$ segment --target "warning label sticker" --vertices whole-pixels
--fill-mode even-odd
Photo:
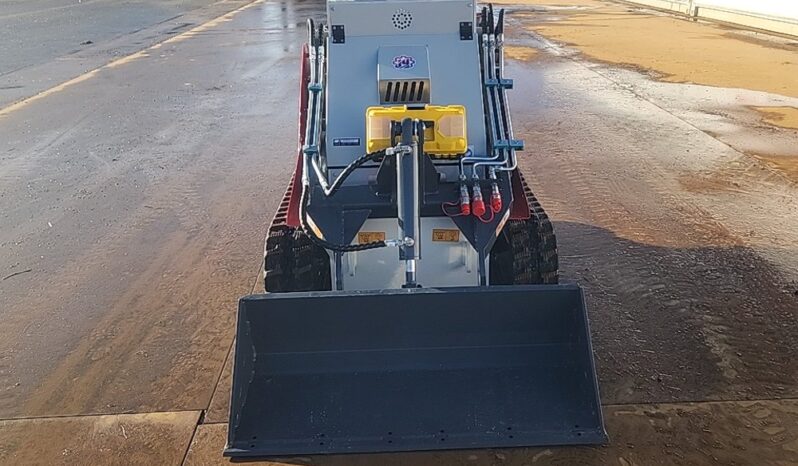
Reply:
[[[386,237],[386,232],[359,232],[357,236],[359,244],[363,244],[380,241],[385,241]]]
[[[456,229],[432,229],[432,241],[437,242],[460,242],[460,231]]]

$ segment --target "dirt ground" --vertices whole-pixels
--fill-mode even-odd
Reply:
[[[88,465],[111,464],[179,464],[183,458],[200,415],[199,411],[189,412],[132,414],[0,421],[0,464],[28,465],[83,464]]]
[[[651,10],[642,10],[628,5],[605,1],[548,2],[535,0],[511,3],[547,6],[546,13],[556,17],[542,18],[537,10],[518,11],[514,17],[530,19],[527,27],[550,39],[573,45],[590,58],[611,63],[626,65],[657,74],[659,79],[670,82],[685,82],[731,88],[758,90],[786,96],[798,97],[798,42],[748,33],[709,23],[696,22],[668,14],[651,14]]]
[[[396,466],[403,465],[498,465],[519,466],[536,464],[551,465],[601,465],[644,466],[660,464],[677,465],[719,464],[724,465],[766,464],[781,465],[795,464],[798,453],[798,430],[795,422],[798,417],[798,404],[794,401],[779,403],[762,401],[754,402],[682,404],[674,405],[666,404],[608,407],[605,412],[607,427],[613,434],[613,440],[609,446],[598,448],[552,448],[497,450],[474,450],[443,452],[346,456],[280,459],[265,464],[272,466],[287,465],[359,466],[374,465]],[[224,443],[226,424],[207,424],[199,427],[184,464],[194,466],[206,466],[230,464],[209,447]],[[752,450],[759,452],[755,463],[746,462],[740,453]]]
[[[767,123],[779,127],[798,130],[798,109],[793,107],[756,107],[755,109],[763,114],[763,120]]]
[[[537,49],[531,47],[513,46],[507,46],[505,49],[505,57],[512,59],[519,60],[529,60],[533,59],[538,56],[539,53]]]
[[[761,91],[798,98],[798,41],[704,22],[698,22],[670,14],[659,14],[627,4],[600,0],[586,0],[553,2],[544,0],[517,0],[497,3],[538,7],[538,9],[517,11],[515,18],[529,18],[525,27],[550,39],[570,45],[592,59],[630,67],[667,82],[692,83],[728,88],[738,88]],[[798,109],[794,107],[754,107],[767,123],[785,128],[798,129]]]
[[[798,465],[798,133],[793,122],[798,102],[795,46],[782,39],[677,18],[622,4],[593,0],[535,1],[509,4],[507,74],[516,79],[511,102],[516,133],[527,142],[520,168],[556,224],[563,280],[581,284],[586,293],[605,417],[611,443],[602,447],[496,450],[282,459],[269,464],[612,465]],[[141,43],[145,50],[106,59],[111,65],[96,64],[106,48],[93,51],[92,70],[44,92],[33,86],[29,98],[0,108],[0,448],[0,464],[227,464],[221,453],[225,440],[236,298],[257,288],[264,232],[290,178],[295,150],[298,57],[307,15],[322,16],[323,2],[256,2],[224,6],[231,12],[182,25],[154,46],[137,36],[124,50]],[[0,91],[28,78],[0,75]],[[61,61],[51,71],[65,72]]]

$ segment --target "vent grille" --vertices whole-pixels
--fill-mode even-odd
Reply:
[[[412,24],[413,19],[412,14],[408,11],[403,9],[399,9],[393,14],[392,18],[392,22],[395,28],[402,30],[409,28]]]
[[[381,95],[381,103],[385,104],[392,103],[401,103],[405,104],[420,103],[429,103],[429,80],[388,80],[382,82],[380,91]]]

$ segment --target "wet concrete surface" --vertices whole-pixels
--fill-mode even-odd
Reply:
[[[215,0],[118,1],[112,0],[85,0],[70,2],[55,0],[0,0],[0,76],[30,66],[45,63],[57,58],[64,57],[96,43],[100,43],[172,19],[194,9],[208,5]]]
[[[0,110],[0,420],[0,463],[20,464],[22,433],[52,437],[52,450],[93,447],[79,431],[118,413],[206,412],[185,422],[199,427],[186,435],[182,418],[171,442],[124,439],[169,452],[193,439],[187,464],[220,464],[224,437],[236,298],[257,286],[264,232],[288,182],[295,154],[298,53],[304,38],[304,17],[321,14],[321,2],[255,2],[209,23],[198,25],[42,96]],[[374,464],[623,464],[797,464],[798,382],[798,210],[795,182],[778,167],[769,166],[750,153],[781,153],[798,139],[794,130],[763,125],[753,107],[792,106],[792,98],[761,92],[652,81],[647,74],[591,60],[526,28],[528,17],[515,11],[509,26],[514,49],[507,73],[517,80],[511,95],[516,131],[528,144],[520,167],[556,223],[563,279],[583,284],[587,294],[596,358],[612,445],[603,448],[460,452],[358,457],[292,459],[287,463]],[[144,431],[160,433],[154,419],[143,417]],[[164,464],[181,462],[182,456],[164,452]],[[124,454],[123,448],[112,442],[107,448]]]
[[[197,31],[95,75],[85,81],[2,115],[1,221],[0,250],[3,276],[30,270],[1,281],[3,337],[0,341],[0,415],[4,418],[57,415],[205,409],[232,341],[236,298],[250,290],[258,271],[264,231],[288,180],[294,157],[296,82],[285,77],[295,73],[302,32],[296,28],[307,12],[297,10],[295,19],[286,17],[278,5],[256,5],[230,21],[219,22],[211,30]]]
[[[0,18],[6,26],[0,33],[12,35],[14,40],[27,40],[25,47],[9,47],[13,41],[0,41],[0,47],[8,56],[0,60],[5,67],[0,70],[0,106],[4,113],[14,108],[11,104],[44,97],[86,79],[103,67],[110,67],[125,61],[140,50],[169,40],[195,28],[202,28],[227,14],[250,4],[254,0],[231,0],[188,2],[105,2],[95,0],[48,7],[46,2],[18,2],[19,13]],[[114,30],[112,37],[82,42],[80,47],[72,48],[61,38],[65,34],[73,34],[75,27],[89,27],[99,21],[105,28]],[[55,17],[82,11],[85,4],[89,10],[87,18],[64,23],[56,21]],[[136,27],[131,30],[130,19],[119,15],[132,7],[142,10],[135,14]],[[175,15],[165,19],[152,9],[174,11]],[[91,7],[98,5],[104,13],[97,14]],[[30,29],[40,31],[36,34],[23,34]],[[14,67],[13,60],[23,60]],[[52,48],[52,37],[58,38]],[[29,39],[39,37],[43,42]]]

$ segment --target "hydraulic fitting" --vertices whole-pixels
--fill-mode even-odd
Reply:
[[[460,185],[460,213],[465,216],[471,215],[470,197],[467,184],[463,180]]]
[[[473,214],[478,217],[482,217],[486,211],[486,207],[482,195],[481,188],[478,182],[475,179],[473,187],[473,192],[471,210]]]
[[[494,213],[498,213],[502,208],[502,199],[500,190],[497,183],[493,181],[491,192],[492,190],[491,197],[491,207]]]

